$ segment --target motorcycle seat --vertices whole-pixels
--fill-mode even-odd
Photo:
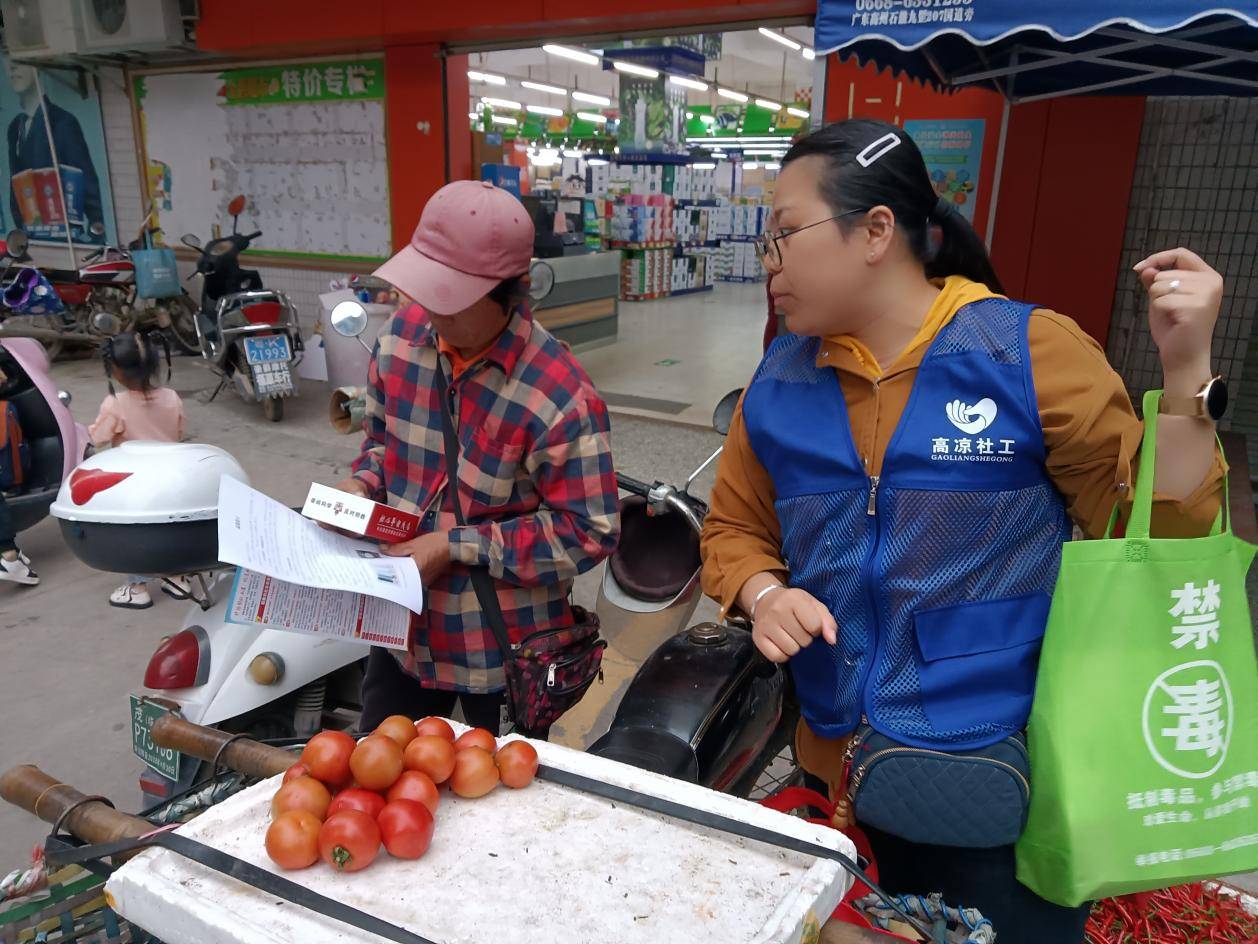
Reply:
[[[691,783],[698,782],[698,760],[690,744],[665,731],[646,727],[613,727],[589,748],[589,753]]]
[[[621,540],[608,565],[614,578],[629,595],[651,602],[665,602],[673,599],[685,588],[701,565],[699,536],[680,514],[648,515],[648,504],[645,498],[634,495],[621,501]]]

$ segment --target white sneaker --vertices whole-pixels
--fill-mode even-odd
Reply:
[[[29,559],[19,551],[17,558],[12,560],[0,556],[0,579],[27,586],[33,586],[39,584],[40,580],[39,575],[31,568]]]
[[[124,584],[115,590],[111,595],[109,601],[111,606],[128,609],[134,609],[138,610],[150,608],[153,604],[147,588],[136,585]]]

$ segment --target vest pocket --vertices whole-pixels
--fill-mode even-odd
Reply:
[[[994,725],[1022,728],[1030,712],[1040,649],[1052,598],[1041,592],[1026,595],[915,612],[914,629],[917,642],[917,666],[923,711],[938,733],[954,732],[979,726]]]

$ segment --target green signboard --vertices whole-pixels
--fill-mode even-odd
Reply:
[[[221,94],[226,105],[249,105],[384,99],[384,64],[382,59],[364,59],[314,63],[297,63],[227,71],[222,73],[223,86]]]

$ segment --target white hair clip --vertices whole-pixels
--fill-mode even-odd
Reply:
[[[889,132],[869,145],[856,156],[857,162],[863,167],[867,168],[901,143],[901,139],[898,135]]]

